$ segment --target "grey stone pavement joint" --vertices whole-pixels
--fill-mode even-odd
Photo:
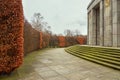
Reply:
[[[48,50],[45,52],[36,57],[37,58],[37,62],[32,65],[34,69],[34,72],[29,74],[27,75],[29,76],[25,76],[27,77],[21,80],[120,80],[120,71],[114,70],[110,68],[105,67],[91,62],[81,59],[65,52],[64,49],[65,48],[58,48],[56,49]]]

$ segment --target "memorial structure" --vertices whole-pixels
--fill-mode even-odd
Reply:
[[[92,45],[92,46],[96,45],[100,46],[115,47],[120,47],[120,0],[91,0],[90,4],[89,4],[87,9],[88,11],[88,35],[87,39],[88,45]]]

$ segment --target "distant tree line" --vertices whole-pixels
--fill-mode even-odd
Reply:
[[[72,31],[68,29],[65,30],[64,33],[66,35],[62,36],[64,35],[59,35],[53,34],[51,30],[51,26],[48,25],[48,23],[43,21],[44,18],[42,17],[40,13],[35,13],[31,22],[31,23],[26,20],[25,19],[24,32],[24,36],[25,40],[24,47],[24,52],[27,53],[40,48],[41,50],[41,48],[52,47],[65,47],[77,44],[86,44],[86,36],[82,35],[81,35],[79,30]],[[33,48],[33,42],[35,46]],[[31,47],[30,45],[31,43]]]

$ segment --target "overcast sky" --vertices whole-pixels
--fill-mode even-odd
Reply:
[[[64,30],[67,29],[74,30],[78,29],[82,34],[87,34],[87,7],[89,3],[92,0],[23,0],[23,2],[24,14],[28,21],[31,21],[32,17],[34,13],[39,13],[37,12],[41,13],[41,14],[44,18],[47,23],[48,21],[48,23],[51,27],[52,32],[58,34],[62,34],[60,33],[64,34]]]

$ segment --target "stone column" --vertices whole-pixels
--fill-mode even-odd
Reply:
[[[113,28],[113,46],[116,47],[117,47],[117,41],[118,43],[117,38],[117,32],[118,34],[117,29],[118,25],[116,24],[118,23],[117,18],[117,0],[112,0],[112,4],[113,10],[112,8],[113,21],[112,20]]]
[[[92,45],[92,12],[91,10],[88,14],[88,44],[91,45]]]
[[[89,12],[88,17],[89,17],[88,24],[88,28],[89,26],[88,31],[88,35],[89,45],[96,45],[96,13],[94,9],[93,9]]]
[[[92,45],[96,45],[96,12],[93,8],[92,10],[92,32],[91,30],[92,34]]]
[[[87,29],[87,45],[89,45],[89,34],[90,36],[89,31],[89,13],[88,11],[87,18],[87,25],[88,23],[87,27],[88,31]]]
[[[117,0],[117,19],[118,17],[117,22],[118,20],[117,27],[118,27],[117,30],[117,39],[118,37],[117,42],[117,46],[120,47],[120,0]]]
[[[112,46],[112,38],[113,40],[112,36],[113,38],[112,33],[112,21],[111,8],[111,0],[104,0],[104,46]]]
[[[103,0],[101,0],[100,5],[100,46],[104,46],[104,4]]]
[[[112,0],[112,9],[113,7],[112,11],[113,21],[112,20],[113,28],[113,46],[116,47],[120,47],[120,0]]]

